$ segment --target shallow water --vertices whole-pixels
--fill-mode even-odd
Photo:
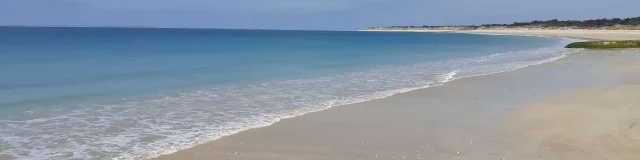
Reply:
[[[505,71],[555,60],[572,51],[562,48],[570,39],[538,37],[434,33],[395,33],[296,31],[159,29],[72,28],[0,28],[0,98],[0,155],[5,154],[21,159],[77,158],[101,159],[108,158],[130,159],[140,156],[152,156],[169,153],[250,128],[268,125],[285,118],[340,105],[380,98],[407,91],[441,84],[456,78]]]

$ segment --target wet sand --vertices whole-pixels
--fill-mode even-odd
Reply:
[[[640,72],[634,64],[640,61],[640,50],[625,50],[603,51],[575,52],[566,58],[552,62],[503,73],[459,79],[440,86],[408,92],[381,99],[337,107],[284,120],[267,127],[252,129],[169,155],[161,156],[156,159],[254,159],[258,160],[337,159],[545,159],[638,159],[636,152],[640,144],[637,125],[640,115],[633,104],[640,104],[637,99],[640,87],[633,77]]]

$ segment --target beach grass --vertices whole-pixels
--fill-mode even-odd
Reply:
[[[640,40],[624,40],[620,41],[596,41],[582,42],[578,42],[572,43],[566,46],[565,48],[586,48],[597,49],[618,48],[640,48]]]

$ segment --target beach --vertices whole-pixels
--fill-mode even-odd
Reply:
[[[401,30],[386,29],[382,30],[364,30],[362,31],[381,32],[441,32],[464,33],[487,34],[521,35],[548,36],[561,37],[565,37],[585,39],[602,40],[635,40],[640,39],[640,30],[534,30],[536,29],[528,30],[520,30],[516,29],[508,30],[446,30],[433,30],[411,29]]]
[[[410,33],[388,32],[244,30],[123,28],[61,28],[9,27],[0,29],[0,41],[4,42],[0,71],[6,75],[0,83],[0,159],[275,159],[568,159],[635,159],[637,111],[633,107],[638,75],[638,49],[616,50],[588,50],[563,48],[566,44],[583,40],[553,36],[516,36],[487,33]]]
[[[507,134],[511,140],[505,140],[505,143],[514,148],[519,148],[519,157],[533,159],[610,159],[631,160],[640,158],[640,153],[636,152],[640,149],[640,128],[638,128],[640,108],[636,105],[640,104],[639,98],[640,81],[634,80],[610,86],[578,90],[553,95],[547,100],[532,104],[512,112],[506,119]]]
[[[340,106],[283,120],[269,126],[251,129],[168,155],[160,156],[155,159],[271,159],[275,160],[318,159],[457,159],[612,159],[631,160],[640,158],[640,130],[637,125],[640,121],[640,110],[637,106],[640,89],[640,68],[637,64],[640,59],[640,50],[581,50],[559,60],[510,71],[486,75],[460,78],[442,85],[398,94],[385,98]],[[476,31],[472,33],[538,35],[610,40],[625,39],[640,39],[637,31],[594,32],[584,33],[561,31],[512,31]]]
[[[474,33],[497,34],[527,35],[548,36],[568,37],[575,38],[593,39],[602,40],[633,40],[640,39],[640,30],[473,30],[469,31],[461,31],[467,33]]]
[[[282,120],[319,111],[358,114],[363,108],[349,111],[329,109],[364,102],[364,107],[375,105],[382,109],[389,106],[366,102],[414,90],[441,86],[454,79],[507,71],[556,60],[576,50],[563,48],[565,44],[576,41],[566,38],[527,36],[503,36],[476,34],[423,33],[383,33],[344,31],[221,30],[217,29],[105,28],[78,28],[0,27],[0,42],[4,42],[0,49],[8,52],[0,55],[0,72],[5,74],[0,83],[0,159],[115,159],[124,160],[155,157],[189,149],[210,142],[223,142],[230,135],[254,132],[253,128],[279,128],[271,125]],[[456,122],[441,116],[447,107],[438,106],[433,110],[423,110],[434,115],[433,119],[419,119],[414,122],[435,121]],[[364,131],[383,122],[364,116],[362,121],[370,127],[356,127],[354,132]],[[349,124],[352,119],[345,118],[332,124]],[[403,114],[412,108],[397,111],[385,110],[381,111]],[[399,119],[392,124],[405,123],[411,119]],[[449,96],[432,96],[450,99],[457,94],[452,92]],[[455,131],[444,130],[436,134],[448,134]],[[382,126],[378,129],[387,130],[395,126]],[[441,126],[460,126],[466,124],[458,123]],[[317,126],[310,125],[309,131],[317,130]],[[410,107],[422,101],[406,103]],[[391,135],[382,131],[380,136]],[[306,146],[331,146],[336,144]],[[287,131],[293,127],[278,130]]]

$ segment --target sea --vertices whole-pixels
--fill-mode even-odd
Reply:
[[[574,39],[551,37],[467,34],[459,33],[410,33],[388,32],[251,30],[129,28],[4,27],[0,27],[0,155],[17,159],[123,159],[149,158],[171,153],[252,128],[268,126],[280,120],[343,105],[387,97],[399,93],[441,85],[454,79],[503,72],[556,60],[576,50],[562,48]]]

